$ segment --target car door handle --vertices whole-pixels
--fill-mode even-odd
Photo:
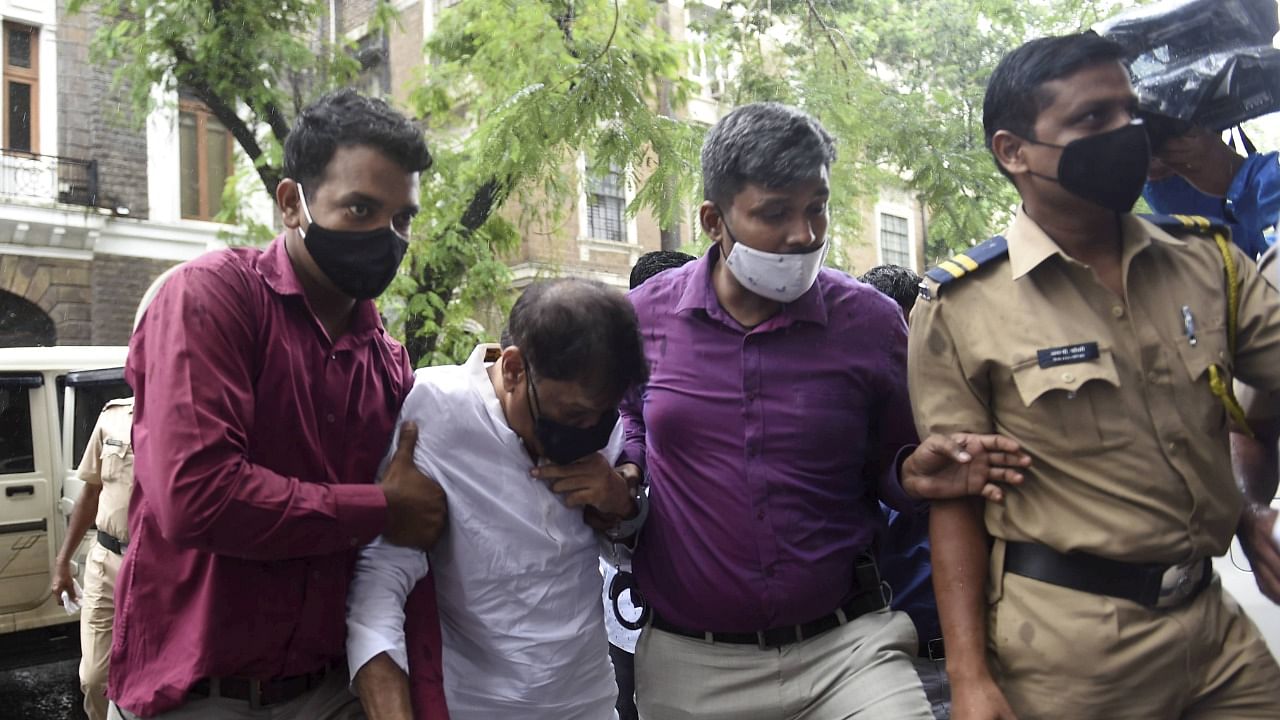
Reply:
[[[35,496],[35,485],[21,485],[19,486],[10,486],[5,488],[5,496],[8,498],[20,495]]]

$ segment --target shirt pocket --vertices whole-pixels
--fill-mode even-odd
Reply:
[[[128,481],[132,478],[134,459],[132,448],[128,441],[122,441],[114,439],[109,439],[103,443],[100,457],[102,478],[103,482]]]
[[[1227,428],[1227,414],[1221,399],[1213,394],[1210,382],[1210,367],[1217,364],[1223,382],[1230,389],[1232,379],[1228,359],[1226,329],[1220,327],[1199,331],[1195,346],[1185,339],[1177,344],[1179,357],[1186,374],[1176,372],[1173,381],[1173,391],[1178,411],[1187,427],[1194,432],[1218,435]]]
[[[1120,392],[1119,375],[1110,349],[1101,349],[1097,357],[1088,361],[1042,368],[1035,357],[1016,363],[1012,368],[1013,379],[1023,404],[1030,412],[1026,418],[1030,427],[1022,429],[1042,436],[1046,430],[1056,433],[1057,441],[1070,451],[1087,454],[1117,449],[1128,445],[1126,437],[1128,421]]]

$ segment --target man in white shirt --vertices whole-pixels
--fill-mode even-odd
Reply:
[[[436,585],[442,630],[445,694],[453,720],[517,717],[527,720],[605,720],[613,717],[616,693],[600,599],[597,529],[629,535],[643,518],[639,479],[613,470],[624,440],[616,409],[625,391],[647,379],[647,367],[633,309],[623,295],[597,282],[569,279],[534,285],[524,292],[512,310],[503,346],[478,346],[464,365],[420,369],[399,418],[423,427],[413,454],[417,467],[440,483],[448,496],[450,523],[430,555],[377,540],[361,552],[348,602],[348,656],[354,682],[371,720],[410,718],[408,666],[404,635],[404,600],[431,565]]]

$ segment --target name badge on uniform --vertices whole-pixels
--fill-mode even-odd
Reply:
[[[1068,364],[1083,362],[1099,358],[1099,350],[1097,342],[1089,342],[1037,350],[1038,365],[1042,368],[1048,368]]]
[[[113,438],[104,438],[104,443],[109,446],[123,447],[126,445],[123,441]]]

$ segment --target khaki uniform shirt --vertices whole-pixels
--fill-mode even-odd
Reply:
[[[127,516],[133,482],[134,457],[131,436],[134,402],[133,397],[108,401],[99,417],[77,471],[78,477],[85,482],[102,486],[95,526],[124,543],[129,542]]]
[[[1262,281],[1253,263],[1232,248],[1241,283],[1238,347],[1233,359],[1227,350],[1225,273],[1217,244],[1201,237],[1176,238],[1131,215],[1122,217],[1124,298],[1117,297],[1097,281],[1091,269],[1069,257],[1021,210],[1007,233],[1009,254],[940,289],[929,280],[934,298],[916,303],[910,328],[909,383],[919,433],[996,432],[1015,438],[1034,459],[1023,486],[1008,490],[1004,504],[986,504],[985,524],[992,537],[1045,544],[1061,552],[1082,551],[1123,561],[1172,564],[1224,553],[1237,524],[1243,501],[1231,472],[1226,412],[1209,387],[1209,366],[1217,363],[1256,387],[1280,391],[1280,304],[1275,290]],[[1193,317],[1195,343],[1190,342],[1182,307]]]

